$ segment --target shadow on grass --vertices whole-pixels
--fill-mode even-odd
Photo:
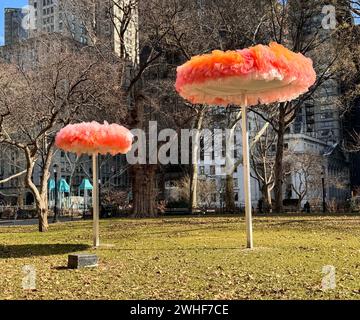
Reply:
[[[0,259],[13,258],[22,258],[38,256],[45,256],[60,255],[82,251],[89,249],[91,246],[83,244],[28,244],[24,245],[0,245]]]

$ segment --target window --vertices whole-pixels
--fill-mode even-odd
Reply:
[[[200,166],[200,174],[203,175],[205,174],[205,167],[204,166]]]
[[[216,170],[214,165],[213,165],[211,166],[210,167],[210,175],[215,175],[216,174]]]
[[[321,119],[332,119],[334,116],[333,112],[326,112],[322,114],[321,115]]]
[[[234,180],[234,187],[237,188],[238,188],[238,179],[234,179],[233,182]]]

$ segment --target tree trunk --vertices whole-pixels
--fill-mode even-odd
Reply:
[[[235,211],[235,204],[234,187],[234,183],[232,174],[230,175],[226,175],[225,197],[225,208],[227,213],[234,213]]]
[[[22,185],[20,189],[19,188],[19,193],[17,201],[17,203],[18,206],[21,210],[24,206],[24,189]]]
[[[269,185],[264,183],[262,186],[261,190],[262,194],[262,199],[263,197],[264,203],[263,208],[264,212],[272,212],[272,199],[270,187]]]
[[[190,208],[191,214],[197,207],[197,191],[198,171],[198,166],[197,162],[192,164],[191,165],[191,172],[190,191]]]
[[[300,196],[298,199],[298,203],[297,208],[298,212],[301,212],[302,206],[301,205],[302,199]]]
[[[284,147],[285,123],[285,109],[283,105],[284,104],[280,104],[279,125],[277,136],[277,147],[275,163],[275,184],[274,188],[275,200],[275,210],[278,214],[283,212],[283,165]]]
[[[133,203],[133,212],[132,216],[136,218],[143,218],[154,217],[158,216],[156,199],[157,197],[156,170],[156,165],[134,165],[132,169],[133,173],[132,177]]]
[[[39,223],[39,231],[42,232],[47,232],[48,230],[48,210],[46,204],[42,203],[43,202],[39,203],[37,201],[37,209],[36,209],[38,217]]]
[[[268,209],[271,214],[272,212],[272,197],[270,187],[268,184],[266,187],[266,204]]]

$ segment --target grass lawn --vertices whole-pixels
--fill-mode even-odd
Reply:
[[[91,249],[91,221],[66,223],[54,225],[46,235],[38,233],[35,226],[0,228],[0,299],[330,299],[360,299],[360,216],[287,217],[258,217],[254,219],[254,241],[256,249],[252,251],[243,249],[246,241],[244,219],[239,217],[164,218],[148,220],[115,219],[101,221],[101,242],[107,245],[97,250]],[[95,269],[70,270],[66,269],[68,253],[81,252],[96,252],[99,257],[99,267]],[[37,272],[37,290],[29,292],[22,289],[23,265],[35,265]],[[321,288],[322,268],[326,265],[336,266],[336,290],[323,292]]]

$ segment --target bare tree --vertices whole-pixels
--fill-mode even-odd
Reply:
[[[274,148],[276,144],[276,134],[272,128],[268,126],[264,127],[261,123],[259,117],[255,117],[254,122],[256,130],[261,134],[254,142],[250,150],[250,158],[253,171],[252,175],[259,183],[262,194],[262,198],[265,205],[265,210],[272,212],[272,193],[275,183],[275,155]]]
[[[328,81],[337,81],[338,74],[336,68],[336,63],[343,55],[343,43],[335,42],[338,29],[332,30],[327,30],[323,29],[322,21],[318,19],[321,15],[323,6],[327,4],[332,4],[321,1],[283,1],[281,2],[269,0],[271,7],[271,26],[270,30],[272,38],[279,43],[285,44],[294,51],[302,53],[313,58],[316,71],[318,75],[316,82],[309,92],[294,101],[275,104],[273,106],[261,107],[254,111],[270,123],[277,135],[277,139],[275,169],[275,184],[274,188],[275,198],[275,210],[282,213],[283,207],[284,149],[284,138],[287,130],[293,122],[298,112],[303,106],[306,101],[315,97],[318,93],[319,89],[324,87]],[[346,22],[338,17],[338,27],[340,28]],[[257,110],[263,111],[258,113]]]
[[[112,61],[107,61],[90,51],[81,50],[81,48],[65,47],[66,40],[51,37],[42,43],[37,59],[19,64],[14,64],[6,62],[1,62],[0,85],[0,144],[15,147],[25,160],[25,185],[30,189],[34,196],[39,220],[39,231],[48,231],[48,201],[47,197],[48,189],[49,170],[52,163],[55,149],[54,144],[55,132],[71,122],[93,118],[95,114],[98,120],[111,111],[119,107],[120,86],[114,81],[118,66]],[[40,166],[40,182],[35,181],[34,171],[36,166]]]
[[[285,162],[288,170],[285,174],[288,175],[291,180],[291,187],[298,199],[298,210],[300,211],[302,202],[306,197],[314,199],[320,197],[321,193],[321,174],[319,174],[322,170],[323,163],[324,159],[320,155],[308,153],[297,153],[289,152],[285,158]]]
[[[216,180],[204,179],[199,178],[197,182],[198,187],[196,195],[197,209],[201,205],[208,208],[213,206],[215,201],[216,201],[215,196],[217,191]],[[191,181],[191,176],[186,176],[176,183],[176,186],[178,190],[178,196],[180,200],[190,201],[189,192],[188,192],[190,187]]]

